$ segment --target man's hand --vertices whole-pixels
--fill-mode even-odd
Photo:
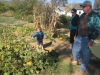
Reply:
[[[90,46],[93,46],[94,42],[93,40],[90,40],[88,44],[88,48]]]
[[[76,34],[74,37],[74,41],[76,38]]]

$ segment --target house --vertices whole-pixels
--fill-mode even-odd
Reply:
[[[62,6],[58,6],[55,10],[55,12],[59,15],[66,15],[71,17],[72,15],[71,11],[67,12],[65,11],[65,7]],[[83,12],[83,10],[81,9],[77,9],[77,14],[80,16]],[[100,16],[100,9],[92,9],[99,14]]]
[[[83,10],[81,9],[77,9],[77,14],[80,16],[83,12]]]
[[[59,15],[66,15],[66,12],[64,8],[66,8],[62,6],[58,6],[55,10],[55,12]]]
[[[81,9],[77,9],[77,14],[80,16],[83,12],[83,10]],[[92,9],[99,14],[100,16],[100,9]],[[72,16],[71,12],[67,12],[66,15],[71,17]]]

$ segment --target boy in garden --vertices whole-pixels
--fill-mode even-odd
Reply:
[[[42,48],[42,50],[44,50],[43,46],[43,42],[44,34],[41,29],[41,27],[38,27],[36,32],[32,35],[33,39],[35,36],[37,39],[37,49],[39,49],[40,44]]]

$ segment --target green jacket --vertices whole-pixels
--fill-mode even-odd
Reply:
[[[92,11],[91,11],[88,16],[88,35],[89,39],[91,39],[95,40],[98,36],[100,33],[100,17],[96,12]],[[84,17],[85,13],[84,13],[80,16],[80,20]]]

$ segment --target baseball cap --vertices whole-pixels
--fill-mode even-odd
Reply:
[[[87,6],[92,6],[92,2],[90,1],[84,1],[83,4],[79,5],[82,7]]]

